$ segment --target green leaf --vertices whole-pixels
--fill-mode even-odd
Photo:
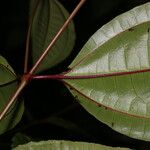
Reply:
[[[33,142],[31,142],[25,145],[21,145],[16,148],[12,149],[15,150],[32,150],[30,149],[35,150],[78,150],[82,149],[83,150],[89,150],[87,149],[92,150],[130,150],[127,148],[122,148],[114,147],[116,148],[101,145],[99,144],[90,143],[80,142],[63,141],[55,141],[49,140],[49,141]]]
[[[0,57],[0,112],[2,112],[2,111],[6,105],[11,96],[16,89],[18,85],[18,81],[15,79],[17,79],[16,75],[15,75],[13,70],[5,59],[1,56]],[[5,116],[0,123],[0,134],[1,134],[14,127],[20,120],[22,116],[24,109],[24,105],[23,101],[20,100],[18,101],[12,105],[9,111]]]
[[[128,136],[139,139],[144,140],[150,141],[150,71],[150,3],[146,3],[127,12],[115,18],[100,29],[92,36],[84,46],[81,51],[69,67],[70,67],[70,71],[64,75],[69,79],[64,79],[64,81],[71,91],[77,98],[81,104],[85,109],[99,120],[106,124],[115,130]]]
[[[43,0],[45,1],[40,1],[36,12],[33,21],[31,36],[32,38],[32,51],[33,63],[35,63],[42,53],[44,49],[48,46],[50,42],[69,16],[68,12],[65,9],[57,0]],[[71,22],[64,32],[62,34],[54,46],[50,51],[40,66],[37,72],[38,72],[51,68],[59,63],[65,59],[70,53],[74,45],[75,39],[75,34],[73,22]]]
[[[15,74],[14,70],[13,69],[9,64],[7,60],[2,56],[0,54],[0,64],[4,66],[9,69],[9,70]]]

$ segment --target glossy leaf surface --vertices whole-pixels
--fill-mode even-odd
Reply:
[[[18,84],[18,81],[15,81],[17,77],[16,76],[12,68],[5,59],[1,56],[0,57],[0,112],[2,112],[2,111],[6,105],[11,96],[16,89]],[[24,109],[24,105],[23,101],[18,100],[13,106],[12,104],[12,106],[6,115],[2,120],[0,123],[0,134],[1,134],[14,127],[20,120],[22,116]]]
[[[40,142],[31,142],[25,145],[21,145],[13,149],[14,150],[32,150],[30,149],[35,150],[130,150],[127,148],[120,148],[114,147],[116,148],[101,145],[99,144],[90,143],[80,142],[63,141],[42,141]]]
[[[64,81],[71,91],[77,98],[83,107],[98,119],[112,128],[117,131],[131,137],[140,139],[150,141],[150,71],[150,3],[148,3],[141,6],[135,8],[115,18],[98,30],[88,41],[84,46],[73,62],[71,63],[69,72],[64,75],[71,79],[64,79]]]
[[[63,24],[67,19],[69,15],[65,8],[56,0],[43,0],[45,1],[40,1],[36,12],[33,21],[31,36],[32,38],[32,51],[33,63],[35,63],[45,49]],[[54,46],[50,51],[40,66],[38,70],[38,72],[48,69],[56,65],[65,59],[70,53],[74,45],[75,38],[75,34],[73,22],[71,22],[64,32],[62,34]]]

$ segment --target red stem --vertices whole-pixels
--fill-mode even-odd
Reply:
[[[57,33],[47,48],[46,48],[41,56],[37,61],[30,71],[29,74],[33,74],[37,69],[47,54],[54,45],[58,39],[58,38],[68,25],[72,19],[74,17],[81,7],[85,2],[87,0],[81,0],[74,10],[63,25]]]
[[[86,0],[81,0],[74,10],[73,11],[66,21],[62,26],[56,35],[50,43],[48,47],[45,50],[41,56],[37,61],[30,71],[25,76],[24,74],[21,82],[14,94],[13,94],[8,102],[0,114],[0,121],[1,121],[9,109],[16,100],[17,97],[27,84],[30,79],[32,75],[38,68],[41,63],[47,54],[55,43],[61,34],[65,29],[75,15],[79,10]]]
[[[27,33],[26,44],[25,56],[24,61],[24,73],[27,73],[28,69],[29,54],[29,50],[30,38],[31,30],[33,21],[37,8],[40,1],[41,0],[37,0],[33,9],[33,13],[32,13],[30,21],[29,20],[29,25]]]
[[[134,74],[148,72],[150,72],[150,68],[147,69],[139,70],[124,72],[116,72],[103,74],[91,75],[82,75],[74,76],[76,75],[72,76],[65,76],[64,74],[48,75],[31,76],[31,79],[83,79],[96,78],[103,77],[118,76],[125,75]]]
[[[23,80],[20,85],[16,91],[12,96],[9,101],[6,105],[3,110],[0,114],[0,121],[1,121],[9,109],[15,101],[17,97],[23,89],[27,83],[27,81],[25,80]]]

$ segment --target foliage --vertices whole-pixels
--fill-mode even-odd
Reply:
[[[18,84],[17,77],[14,72],[14,71],[5,59],[1,56],[0,57],[0,96],[1,100],[0,105],[0,111],[2,111],[9,99],[9,98],[15,90],[17,88]],[[20,120],[24,111],[24,104],[23,99],[22,101],[20,97],[19,99],[16,103],[12,105],[10,109],[7,113],[4,118],[0,123],[0,134],[1,134],[14,127]]]
[[[110,147],[92,143],[64,141],[60,140],[52,140],[36,142],[30,142],[38,139],[31,137],[27,137],[28,133],[21,133],[19,132],[36,125],[53,124],[62,128],[85,135],[92,138],[86,130],[84,130],[84,125],[81,127],[71,121],[76,119],[74,117],[69,121],[59,115],[65,113],[69,115],[70,108],[72,109],[77,108],[75,104],[57,112],[58,109],[54,107],[55,113],[43,119],[36,119],[24,105],[24,102],[19,94],[31,80],[46,79],[44,80],[54,79],[55,81],[48,88],[48,94],[57,86],[53,86],[57,80],[67,87],[74,97],[75,101],[82,105],[86,110],[98,120],[102,122],[114,130],[129,137],[146,141],[150,141],[150,116],[149,101],[150,97],[149,78],[150,66],[149,62],[150,41],[149,37],[150,29],[150,3],[146,3],[120,15],[101,27],[89,39],[75,58],[69,65],[68,70],[57,73],[53,70],[63,63],[70,54],[75,44],[75,32],[74,25],[72,21],[70,23],[61,34],[60,37],[55,37],[59,30],[68,21],[69,13],[58,0],[31,0],[29,7],[30,16],[29,19],[32,23],[30,35],[31,37],[31,50],[29,55],[30,61],[34,64],[30,71],[24,74],[20,77],[12,68],[4,57],[0,56],[0,108],[1,116],[5,110],[6,106],[10,107],[8,111],[2,119],[0,123],[0,131],[1,137],[11,135],[11,145],[14,150],[25,149],[100,149],[104,150],[123,149],[127,148]],[[27,117],[29,124],[24,123],[27,119],[21,119],[24,113]],[[57,38],[54,46],[50,50],[49,48],[55,38]],[[43,93],[42,101],[39,108],[42,108],[42,103],[46,100]],[[50,100],[52,105],[55,99],[51,96]],[[15,98],[17,97],[16,101],[12,104],[9,103]],[[24,94],[25,103],[28,94]],[[62,89],[63,94],[69,91]],[[36,2],[38,7],[34,7]],[[29,95],[30,99],[35,99]],[[13,127],[20,123],[16,128]],[[75,114],[77,118],[81,117]],[[38,75],[39,73],[45,75]],[[41,94],[36,92],[37,95]],[[27,62],[28,60],[25,56]]]
[[[40,142],[31,142],[25,145],[21,145],[13,149],[14,150],[31,150],[29,149],[36,150],[42,150],[40,149],[47,150],[67,150],[65,149],[71,150],[69,149],[74,150],[80,149],[85,150],[89,149],[98,150],[130,150],[127,148],[117,148],[109,147],[98,144],[91,143],[79,142],[63,141],[42,141]]]
[[[149,72],[149,52],[150,42],[149,38],[150,14],[150,3],[137,7],[115,18],[111,21],[105,25],[94,34],[84,46],[73,62],[71,63],[69,72],[64,75],[73,79],[65,79],[65,83],[72,89],[70,91],[76,96],[80,103],[84,106],[86,110],[92,114],[98,119],[105,123],[117,131],[132,137],[137,138],[144,140],[150,141],[150,125],[150,120],[149,96],[150,92],[149,81],[150,76]]]
[[[32,43],[32,50],[33,64],[35,63],[44,50],[63,24],[64,22],[68,17],[68,13],[60,3],[56,0],[48,0],[44,1],[40,1],[34,17],[33,22],[31,33]],[[40,72],[46,69],[50,69],[52,67],[56,65],[67,57],[70,53],[73,48],[75,39],[75,33],[73,23],[72,21],[71,23],[55,44],[51,51],[46,57],[43,62],[40,66],[38,70],[38,72]],[[31,9],[33,8],[32,6]]]

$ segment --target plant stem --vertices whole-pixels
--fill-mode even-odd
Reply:
[[[25,81],[22,81],[18,88],[8,102],[1,113],[0,114],[0,119],[1,121],[9,109],[15,101],[17,97],[20,93],[27,83],[27,80],[23,80]]]
[[[35,3],[35,5],[33,9],[33,14],[32,12],[31,18],[29,22],[29,25],[27,33],[26,44],[25,56],[24,63],[24,73],[27,73],[28,69],[29,54],[29,50],[30,38],[31,30],[33,21],[37,8],[40,1],[41,0],[37,0]]]
[[[48,75],[33,75],[32,74],[31,79],[57,79],[55,80],[64,79],[89,79],[94,78],[107,77],[116,76],[120,76],[134,74],[143,73],[150,72],[150,68],[146,68],[148,69],[136,70],[123,72],[119,72],[107,73],[101,74],[101,73],[93,75],[81,75],[65,76],[64,74]]]
[[[79,3],[68,18],[60,29],[55,36],[51,42],[48,46],[44,51],[40,58],[39,58],[35,64],[32,68],[29,73],[32,74],[35,72],[43,60],[46,56],[47,54],[54,45],[58,39],[59,37],[66,28],[72,19],[74,17],[81,7],[85,2],[87,0],[81,0]]]
[[[45,50],[41,56],[37,61],[30,71],[27,74],[23,75],[22,81],[21,82],[14,94],[13,94],[8,102],[0,114],[0,121],[1,121],[9,109],[16,100],[17,97],[27,84],[28,82],[31,78],[32,74],[36,71],[43,60],[46,56],[47,54],[55,43],[61,34],[65,29],[75,15],[79,10],[86,0],[81,0],[74,10],[73,11],[65,22],[60,29],[53,39],[50,43],[48,47]]]

